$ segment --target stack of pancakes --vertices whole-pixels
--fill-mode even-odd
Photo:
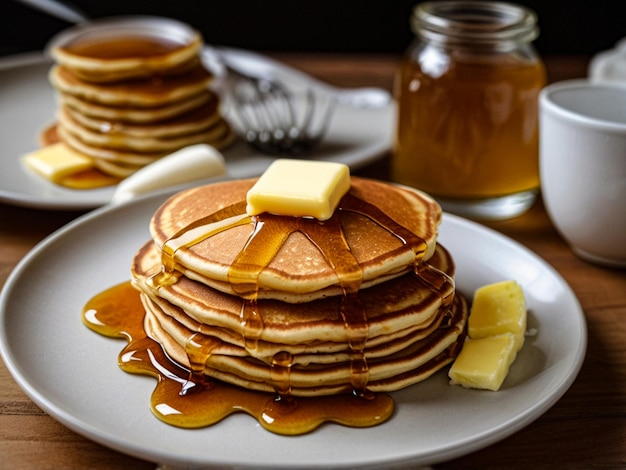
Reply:
[[[218,96],[209,87],[213,77],[203,66],[199,57],[202,41],[196,32],[188,37],[167,39],[149,34],[139,35],[130,28],[120,36],[110,36],[96,29],[99,34],[79,35],[51,49],[51,53],[58,63],[50,70],[49,79],[59,94],[59,108],[56,127],[42,136],[43,145],[59,139],[76,151],[94,159],[95,166],[105,173],[119,178],[123,178],[165,155],[189,145],[205,143],[221,149],[233,140],[233,132],[221,116]]]
[[[467,310],[466,302],[454,292],[454,263],[449,253],[436,240],[442,211],[431,198],[413,189],[352,177],[350,191],[344,196],[330,220],[321,222],[314,219],[262,214],[252,217],[246,214],[246,195],[255,180],[230,181],[191,189],[171,197],[155,213],[150,224],[152,239],[137,252],[132,267],[133,284],[140,292],[146,312],[144,324],[147,334],[161,344],[168,355],[190,371],[250,389],[299,396],[314,396],[367,391],[393,391],[425,379],[455,358],[464,338]]]

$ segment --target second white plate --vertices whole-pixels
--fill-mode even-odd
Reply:
[[[0,202],[21,206],[54,210],[72,210],[91,209],[109,203],[114,191],[113,187],[79,191],[63,188],[42,179],[24,168],[20,160],[21,156],[38,148],[38,135],[44,127],[54,121],[56,109],[55,93],[47,78],[51,64],[38,54],[0,59]],[[342,162],[356,169],[375,161],[391,148],[394,113],[393,104],[375,109],[358,109],[343,105],[338,105],[325,139],[310,158]],[[250,177],[260,175],[274,159],[251,148],[241,141],[224,150],[229,176],[236,178]],[[246,58],[254,58],[254,67],[261,67],[263,71],[277,69],[287,85],[291,85],[290,79],[300,85],[308,77],[302,73],[257,54],[245,51]],[[245,52],[232,48],[223,52],[238,57]]]

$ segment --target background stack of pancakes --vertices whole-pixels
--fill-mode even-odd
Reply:
[[[122,178],[163,156],[188,145],[205,143],[221,149],[233,140],[233,133],[221,116],[218,97],[209,87],[214,76],[203,67],[199,55],[203,40],[195,31],[168,31],[169,23],[161,25],[154,22],[149,24],[123,25],[127,28],[116,30],[114,23],[108,29],[93,27],[82,34],[80,30],[51,48],[51,53],[57,62],[50,72],[50,81],[59,93],[59,109],[55,133],[46,133],[42,138],[44,145],[58,138],[75,150],[94,159],[96,167],[107,174]],[[183,26],[173,25],[182,30]]]
[[[436,242],[441,215],[439,206],[427,196],[415,190],[353,177],[351,188],[329,221],[264,214],[250,218],[245,211],[246,195],[255,180],[231,181],[187,190],[170,198],[154,214],[151,224],[152,239],[137,252],[132,267],[133,284],[140,292],[146,310],[145,327],[147,334],[161,344],[169,356],[192,371],[251,389],[300,396],[315,396],[357,391],[392,391],[423,380],[454,359],[463,340],[467,315],[466,302],[454,292],[454,263],[448,252]]]

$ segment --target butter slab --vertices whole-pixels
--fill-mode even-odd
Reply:
[[[350,176],[348,166],[340,163],[286,159],[279,159],[274,161],[247,194],[247,214],[256,215],[266,212],[278,215],[300,217],[312,217],[321,221],[329,219],[333,214],[341,199],[350,189]]]
[[[93,167],[93,159],[76,152],[62,142],[47,146],[23,156],[23,163],[34,172],[53,182],[58,182],[70,175],[78,173],[89,169]]]
[[[517,354],[516,347],[516,337],[511,333],[504,334],[477,339],[467,339],[449,371],[449,377],[453,383],[469,388],[482,389],[498,391],[501,387]]]
[[[505,333],[510,333],[514,335],[516,352],[520,350],[524,343],[524,336],[527,324],[527,313],[523,289],[516,281],[508,280],[483,286],[475,291],[468,323],[468,333],[471,339],[475,339],[498,335]]]

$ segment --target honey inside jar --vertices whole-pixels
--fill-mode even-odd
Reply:
[[[538,95],[546,80],[545,67],[530,42],[538,35],[535,13],[521,6],[500,2],[474,2],[461,0],[420,3],[413,11],[412,25],[415,38],[399,68],[395,86],[395,96],[398,102],[398,115],[391,175],[395,181],[419,188],[437,197],[447,211],[446,200],[455,205],[464,204],[464,208],[456,211],[462,215],[488,215],[488,209],[480,208],[480,201],[502,202],[510,198],[523,195],[532,201],[539,186],[538,153]]]
[[[545,83],[545,72],[542,64],[503,57],[493,57],[491,62],[478,62],[461,58],[445,63],[430,63],[426,60],[421,64],[409,59],[403,62],[396,91],[399,105],[398,123],[394,156],[393,178],[399,182],[417,187],[434,195],[454,198],[471,197],[479,198],[503,195],[536,189],[539,185],[538,164],[538,93]],[[448,67],[440,76],[436,75],[442,66]]]

